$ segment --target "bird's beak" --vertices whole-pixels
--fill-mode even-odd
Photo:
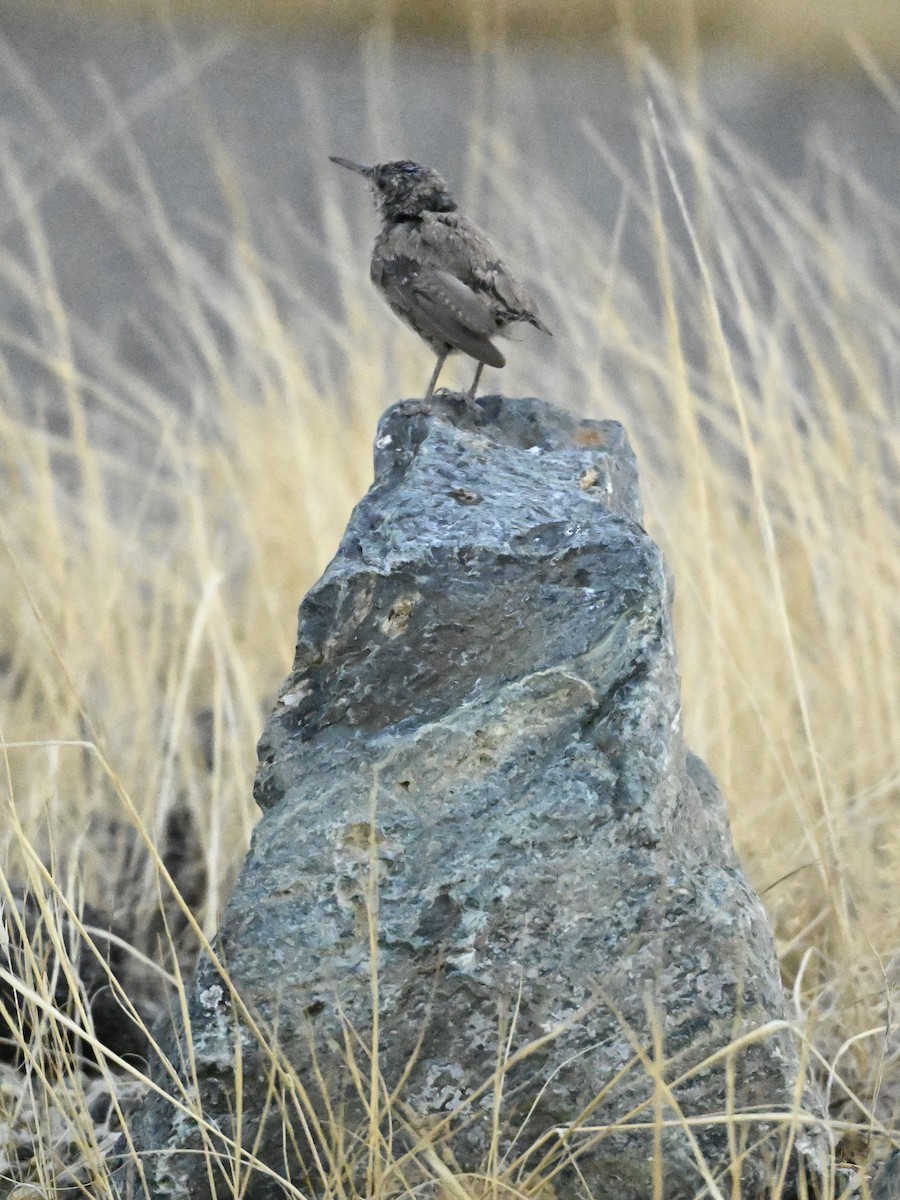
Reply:
[[[368,178],[372,176],[373,168],[361,165],[342,157],[330,156],[330,161],[362,175]]]

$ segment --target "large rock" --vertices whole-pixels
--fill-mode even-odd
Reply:
[[[798,1051],[783,1024],[785,1007],[768,919],[734,859],[722,798],[708,769],[684,748],[669,578],[661,553],[643,529],[634,456],[618,423],[575,420],[538,400],[482,399],[475,410],[440,394],[431,410],[409,401],[389,410],[377,431],[375,483],[353,514],[335,559],[301,604],[296,662],[262,738],[256,797],[266,811],[222,923],[220,949],[247,1012],[242,1021],[211,963],[202,968],[192,995],[193,1052],[205,1118],[220,1130],[233,1131],[236,1028],[240,1030],[244,1146],[250,1146],[266,1111],[258,1154],[277,1173],[289,1170],[304,1194],[325,1192],[329,1144],[342,1141],[349,1188],[370,1192],[377,1177],[367,1152],[377,1126],[396,1160],[417,1147],[396,1177],[378,1184],[385,1195],[412,1187],[441,1160],[455,1173],[496,1171],[526,1193],[537,1189],[535,1170],[551,1177],[555,1196],[645,1200],[654,1194],[654,1159],[662,1163],[666,1200],[692,1199],[712,1179],[730,1197],[736,1146],[745,1199],[765,1194],[786,1173],[785,1197],[816,1149],[808,1127],[702,1119],[815,1104],[798,1084]],[[203,1159],[177,1152],[199,1145],[190,1123],[157,1098],[141,1114],[136,1139],[145,1151],[153,1196],[209,1195]],[[280,1076],[248,1027],[248,1014],[279,1045]],[[274,1176],[255,1173],[250,1196],[281,1196]],[[776,1024],[725,1054],[722,1048],[772,1022]],[[381,1081],[370,1085],[373,1039]]]

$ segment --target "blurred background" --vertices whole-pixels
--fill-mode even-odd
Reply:
[[[490,226],[502,250],[505,217],[490,210],[492,175],[509,178],[513,152],[605,230],[615,228],[626,175],[640,174],[639,129],[647,107],[631,85],[625,43],[636,38],[692,88],[711,114],[790,186],[820,205],[826,202],[821,165],[838,163],[890,198],[897,193],[900,143],[892,78],[900,61],[900,6],[890,0],[608,0],[474,0],[454,5],[423,0],[65,0],[5,0],[0,9],[0,128],[48,243],[60,301],[118,360],[179,398],[191,388],[159,300],[171,265],[146,235],[145,206],[135,200],[152,192],[158,216],[212,262],[220,262],[234,230],[306,282],[316,301],[337,315],[337,271],[323,260],[323,195],[344,188],[356,220],[364,221],[368,198],[352,178],[328,179],[327,154],[342,154],[363,161],[410,157],[441,168],[468,211]],[[0,309],[7,323],[7,362],[31,380],[40,375],[39,362],[16,339],[39,340],[43,316],[17,288],[1,288]],[[27,222],[11,202],[0,222],[4,244],[16,260],[28,255]],[[628,268],[647,278],[646,239],[625,220],[621,249]],[[606,148],[606,162],[595,153],[598,139]],[[364,236],[352,252],[367,255]],[[665,185],[661,202],[674,211]]]
[[[606,51],[627,23],[639,39],[668,57],[682,49],[686,31],[706,49],[742,49],[759,60],[774,61],[809,72],[831,67],[846,69],[855,59],[847,39],[867,42],[874,52],[890,59],[896,57],[900,19],[895,6],[878,0],[861,0],[851,6],[838,0],[678,0],[560,0],[464,0],[451,6],[436,0],[260,0],[252,5],[239,0],[33,0],[51,9],[120,17],[222,20],[250,31],[276,31],[281,34],[355,35],[375,22],[390,22],[397,36],[406,41],[467,44],[479,39],[503,37],[523,46]]]

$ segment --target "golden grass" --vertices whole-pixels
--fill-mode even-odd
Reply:
[[[471,157],[499,160],[481,214],[543,286],[554,346],[520,346],[501,386],[625,421],[639,454],[649,527],[664,545],[678,583],[677,617],[688,741],[716,771],[730,804],[737,848],[773,919],[798,1027],[829,1096],[834,1135],[855,1158],[883,1152],[900,1118],[900,1046],[891,1014],[900,961],[896,912],[900,857],[900,494],[897,345],[900,337],[900,213],[842,165],[823,160],[816,206],[789,192],[648,65],[653,104],[646,121],[643,177],[623,176],[620,220],[610,232],[523,159],[508,131],[479,130]],[[195,948],[211,934],[257,815],[251,800],[254,742],[291,657],[297,602],[334,551],[352,505],[370,480],[370,448],[378,413],[395,398],[420,392],[431,366],[427,351],[372,300],[364,266],[370,227],[352,227],[338,181],[323,163],[321,269],[340,276],[342,320],[329,322],[299,281],[245,240],[237,206],[228,268],[215,274],[167,224],[125,131],[119,131],[139,183],[143,231],[167,262],[170,303],[194,377],[195,411],[183,413],[116,362],[105,361],[103,383],[78,368],[81,330],[60,302],[38,212],[8,153],[1,164],[7,202],[28,238],[25,258],[0,257],[0,277],[44,315],[42,341],[24,348],[53,373],[59,396],[45,405],[4,376],[0,429],[0,738],[3,744],[2,864],[12,887],[28,882],[44,918],[18,964],[16,1030],[27,1074],[3,1076],[0,1122],[30,1133],[35,1156],[5,1168],[53,1196],[75,1176],[96,1195],[109,1195],[108,1173],[84,1075],[64,1037],[67,1028],[96,1044],[84,999],[61,1016],[53,1000],[60,971],[79,990],[64,932],[88,901],[125,919],[137,953],[154,956],[156,889],[171,890],[158,852],[168,812],[189,810],[207,887],[188,928]],[[373,1108],[368,1176],[375,1195],[389,1195],[405,1177],[378,1133],[379,1083],[363,1056],[355,1070]],[[516,1183],[508,1178],[458,1179],[425,1140],[417,1153],[448,1196],[495,1195]],[[655,263],[654,278],[631,278],[618,252],[624,227],[638,230]],[[272,1099],[307,1120],[301,1084],[284,1064],[273,1070]],[[330,1192],[346,1194],[350,1151],[339,1143],[324,1170]],[[188,955],[155,966],[136,956],[136,970],[164,972],[178,1004]],[[620,170],[595,129],[584,129],[597,169]],[[129,1076],[126,1064],[107,1061],[102,1075],[114,1096]],[[99,173],[86,181],[110,205],[123,199]],[[312,237],[285,218],[284,246]]]

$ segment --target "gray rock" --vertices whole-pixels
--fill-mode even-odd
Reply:
[[[895,1150],[881,1167],[872,1183],[871,1200],[900,1200],[900,1150]]]
[[[683,744],[669,577],[660,551],[643,530],[635,460],[622,427],[613,422],[578,421],[539,401],[484,397],[475,411],[440,393],[431,412],[407,401],[389,410],[378,427],[375,483],[353,514],[336,557],[301,605],[295,665],[260,742],[256,797],[266,811],[221,925],[220,949],[243,1002],[259,1026],[276,1033],[281,1055],[306,1093],[281,1081],[294,1133],[287,1139],[270,1087],[272,1069],[209,962],[202,967],[192,995],[193,1051],[205,1116],[227,1132],[234,1109],[234,1046],[240,1029],[244,1145],[250,1145],[266,1109],[259,1156],[309,1194],[326,1191],[315,1164],[342,1122],[350,1188],[366,1195],[373,1013],[373,945],[377,943],[379,1125],[395,1159],[412,1150],[394,1189],[410,1188],[433,1170],[435,1154],[457,1172],[477,1172],[492,1162],[518,1187],[534,1191],[533,1171],[551,1175],[555,1196],[645,1200],[653,1193],[654,1133],[609,1126],[669,1121],[659,1134],[667,1200],[689,1200],[712,1178],[731,1196],[729,1133],[722,1124],[679,1124],[679,1119],[792,1108],[800,1072],[797,1049],[783,1025],[712,1062],[707,1060],[738,1037],[786,1015],[770,927],[733,854],[722,797],[710,772]],[[191,1125],[158,1099],[147,1104],[136,1129],[153,1196],[210,1195],[203,1160],[177,1152],[198,1146]],[[735,1124],[745,1199],[765,1194],[784,1171],[788,1196],[801,1169],[816,1174],[817,1137],[801,1124],[786,1147],[783,1124]],[[282,1195],[274,1179],[257,1172],[250,1196]],[[668,1090],[651,1084],[652,1063],[662,1052]],[[323,1133],[306,1136],[298,1109],[320,1122]],[[817,1102],[807,1087],[803,1102],[815,1118]]]

